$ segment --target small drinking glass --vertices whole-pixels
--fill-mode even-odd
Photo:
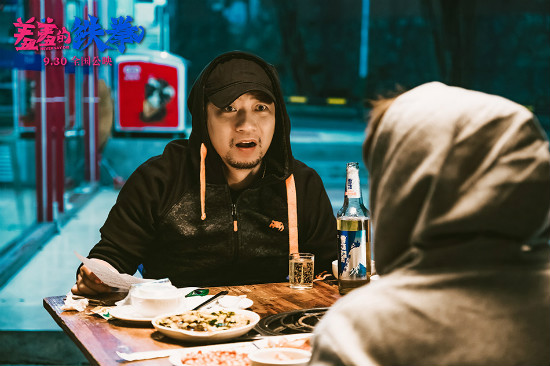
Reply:
[[[290,288],[297,289],[309,289],[313,287],[314,271],[314,254],[308,253],[291,253],[289,256],[289,276]]]

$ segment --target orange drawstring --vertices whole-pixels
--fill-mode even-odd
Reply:
[[[298,253],[298,232],[297,211],[296,190],[295,181],[292,173],[286,180],[288,215],[289,243],[289,253]]]
[[[201,145],[200,154],[201,159],[200,166],[200,191],[201,213],[201,220],[206,220],[205,204],[206,184],[205,169],[206,171],[205,164],[205,160],[207,153],[207,149],[203,142]]]

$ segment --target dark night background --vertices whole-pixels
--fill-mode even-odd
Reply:
[[[215,56],[225,51],[239,49],[256,53],[275,65],[280,74],[285,95],[306,95],[312,104],[321,103],[327,97],[346,97],[350,105],[361,106],[364,100],[394,89],[397,84],[410,89],[425,82],[436,80],[449,84],[501,95],[524,105],[533,110],[539,117],[548,131],[550,127],[550,2],[543,0],[508,1],[492,0],[477,1],[437,0],[370,0],[370,14],[368,26],[368,75],[364,80],[358,76],[362,0],[345,0],[337,2],[330,0],[225,0],[194,0],[171,3],[171,47],[174,52],[192,61],[189,71],[190,80],[194,80],[203,67]]]

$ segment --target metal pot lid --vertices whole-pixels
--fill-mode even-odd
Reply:
[[[272,336],[290,334],[311,333],[318,322],[328,310],[328,306],[323,308],[304,309],[271,315],[261,319],[254,329],[263,336]]]

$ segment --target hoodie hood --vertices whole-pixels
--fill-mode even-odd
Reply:
[[[206,82],[216,65],[234,58],[239,58],[252,61],[259,65],[264,70],[271,81],[276,109],[276,123],[274,135],[270,146],[263,160],[266,165],[265,180],[283,180],[289,177],[293,170],[293,161],[290,143],[290,120],[287,113],[277,73],[274,67],[259,57],[246,52],[234,51],[218,56],[204,68],[192,87],[188,100],[188,105],[192,118],[192,131],[189,138],[189,147],[191,151],[191,159],[195,172],[201,171],[204,175],[207,183],[216,184],[222,184],[226,182],[223,172],[223,161],[212,146],[208,135],[206,123],[207,119],[206,106],[207,102],[206,91]],[[201,152],[204,156],[203,163],[201,169]]]
[[[401,267],[420,269],[502,266],[521,266],[534,263],[549,265],[550,178],[550,157],[548,141],[536,118],[525,108],[504,98],[433,82],[418,87],[397,97],[383,116],[364,149],[364,158],[370,174],[370,201],[372,210],[376,265],[378,273],[384,274]]]

